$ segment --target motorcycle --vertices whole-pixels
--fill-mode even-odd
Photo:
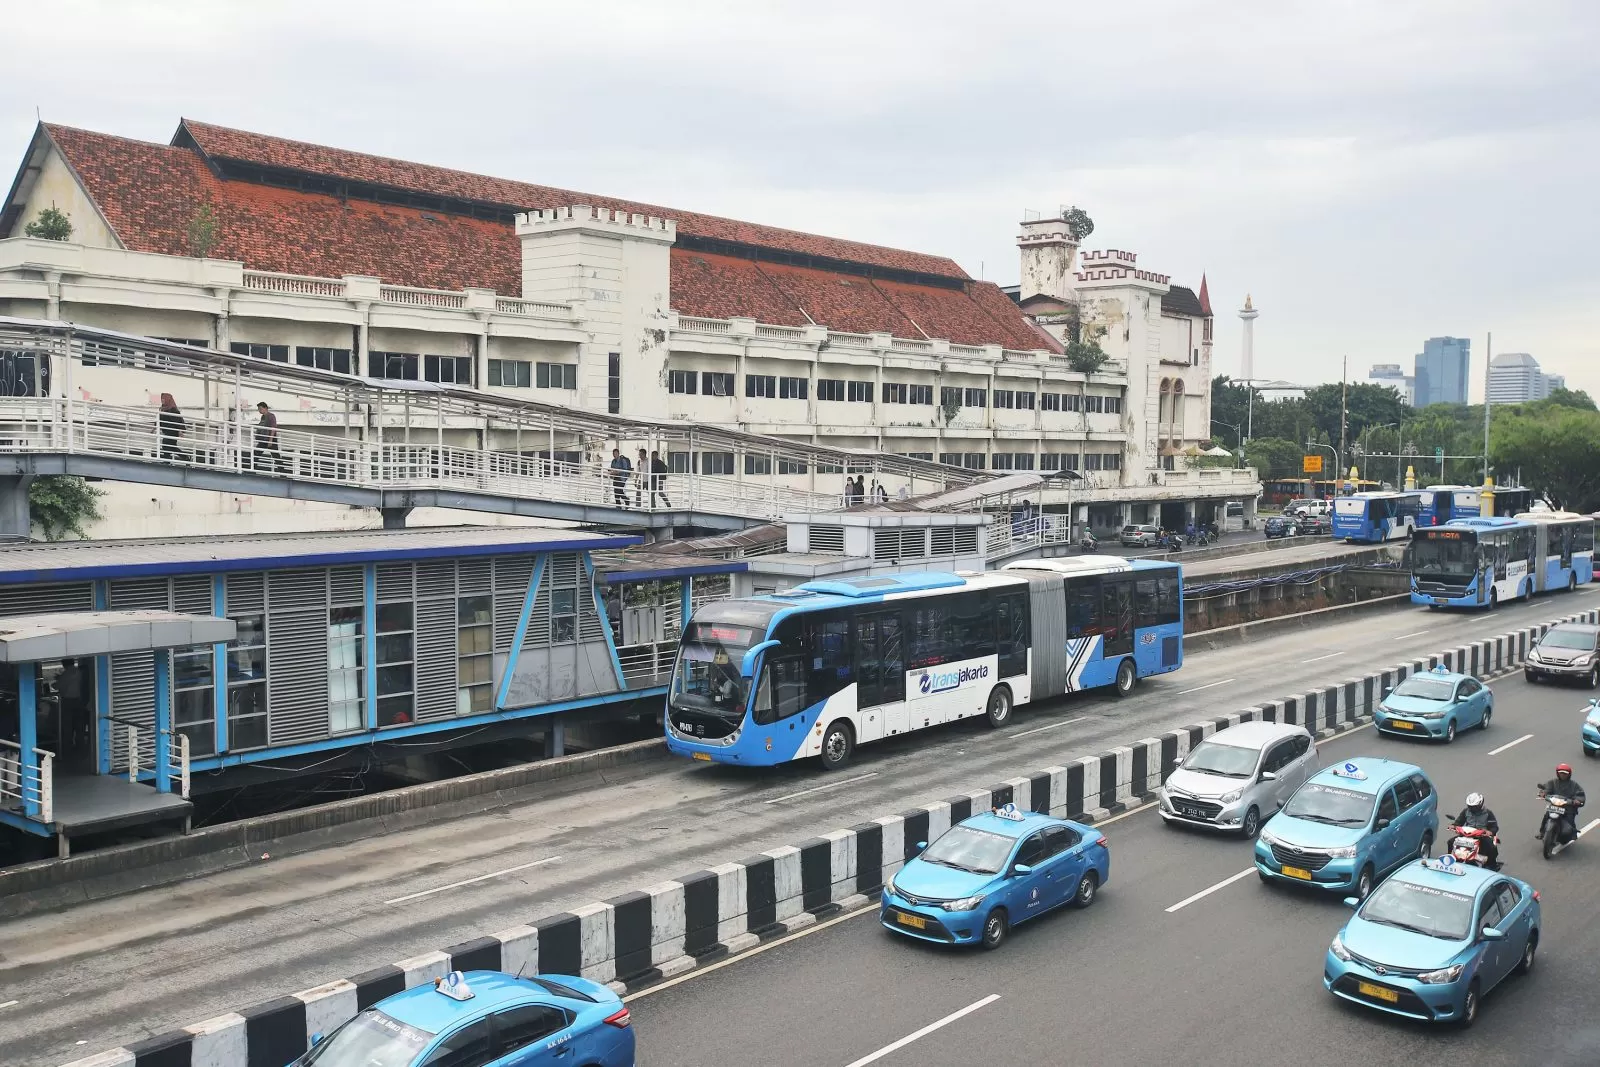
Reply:
[[[1090,533],[1085,533],[1079,539],[1078,546],[1080,553],[1087,554],[1096,553],[1099,549],[1099,544],[1096,538]]]
[[[1451,840],[1451,855],[1456,863],[1484,867],[1490,867],[1481,849],[1481,841],[1493,839],[1498,846],[1499,842],[1487,829],[1467,826],[1453,826],[1448,829]],[[1498,859],[1490,869],[1499,870],[1503,865]]]
[[[1577,832],[1572,820],[1565,818],[1569,810],[1576,811],[1573,801],[1566,797],[1546,795],[1542,790],[1538,796],[1545,801],[1547,808],[1541,827],[1543,834],[1543,858],[1549,860],[1577,842]]]
[[[1167,534],[1161,543],[1163,548],[1170,552],[1180,552],[1182,549],[1182,540],[1175,534]]]

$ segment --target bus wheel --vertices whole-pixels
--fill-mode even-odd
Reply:
[[[1489,593],[1488,606],[1491,610],[1497,606],[1498,602],[1498,595],[1497,590],[1491,588]]]
[[[1131,694],[1137,682],[1137,676],[1132,658],[1124,658],[1119,664],[1115,678],[1115,692],[1120,697],[1125,697]]]
[[[986,722],[992,728],[997,728],[1003,726],[1010,721],[1013,709],[1012,696],[1008,687],[1002,685],[994,687],[989,696],[986,708]]]
[[[1567,587],[1567,592],[1575,592],[1577,584],[1575,573],[1571,575],[1569,575],[1569,579]]]
[[[821,760],[824,770],[836,770],[845,765],[849,760],[853,752],[854,744],[853,732],[848,722],[841,720],[831,723],[824,734],[822,745]]]

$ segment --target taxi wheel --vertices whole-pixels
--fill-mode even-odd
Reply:
[[[1474,978],[1467,991],[1459,1021],[1460,1027],[1464,1029],[1472,1026],[1478,1017],[1480,999],[1478,982]]]
[[[1086,872],[1080,881],[1073,899],[1073,905],[1080,909],[1090,907],[1097,898],[1099,879],[1097,872],[1091,870]]]
[[[1422,859],[1426,859],[1430,857],[1433,844],[1433,834],[1430,832],[1424,834],[1419,847],[1418,857]]]
[[[1243,837],[1247,839],[1254,839],[1260,828],[1260,814],[1258,809],[1252,806],[1247,812],[1243,821],[1242,832]]]
[[[1128,697],[1136,686],[1137,678],[1134,664],[1132,658],[1125,658],[1119,663],[1115,677],[1115,691],[1118,697]]]
[[[1355,896],[1361,900],[1365,900],[1371,893],[1374,883],[1374,874],[1371,865],[1362,868],[1355,887]]]
[[[824,770],[836,770],[847,764],[853,752],[854,743],[853,732],[848,722],[841,720],[833,723],[827,728],[822,743],[821,760]]]
[[[1007,938],[1009,930],[1008,918],[1003,908],[996,908],[990,912],[985,921],[982,933],[981,945],[986,950],[993,950],[999,948]]]
[[[1516,969],[1516,973],[1524,975],[1530,972],[1534,968],[1538,939],[1538,933],[1535,929],[1530,934]]]
[[[1447,727],[1447,731],[1443,739],[1446,744],[1452,743],[1455,740],[1457,731],[1455,722],[1452,720]]]
[[[1013,703],[1011,693],[1008,687],[1002,685],[994,688],[989,695],[985,713],[987,725],[994,729],[1004,726],[1012,719]]]
[[[1479,726],[1479,730],[1487,730],[1490,726],[1493,713],[1493,705],[1488,705],[1484,711]]]

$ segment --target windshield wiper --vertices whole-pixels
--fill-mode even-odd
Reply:
[[[1420,934],[1424,936],[1446,939],[1440,934],[1432,930],[1396,920],[1363,916],[1370,921]]]
[[[1289,817],[1333,825],[1347,825],[1343,820],[1338,820],[1325,816],[1312,813],[1299,814],[1291,812],[1285,812]]]
[[[928,862],[934,863],[940,865],[967,873],[986,873],[970,867],[947,860],[928,858]]]

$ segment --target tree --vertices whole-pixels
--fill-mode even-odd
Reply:
[[[1492,427],[1491,454],[1496,470],[1520,471],[1524,485],[1547,500],[1553,508],[1587,514],[1600,509],[1600,412],[1558,407],[1532,414],[1512,410],[1495,419]]]
[[[1106,363],[1109,357],[1095,340],[1070,342],[1066,348],[1066,357],[1072,370],[1087,374],[1096,372]]]
[[[188,238],[192,254],[197,258],[206,258],[215,246],[218,238],[217,232],[218,220],[209,204],[204,204],[195,213],[188,226]]]
[[[1303,443],[1279,438],[1259,437],[1252,440],[1245,447],[1245,464],[1255,468],[1261,480],[1281,480],[1302,477]]]
[[[1063,217],[1075,241],[1080,243],[1093,233],[1094,223],[1087,213],[1080,208],[1074,206],[1065,212]]]
[[[69,240],[73,232],[73,228],[69,215],[59,210],[53,204],[49,207],[42,209],[36,219],[26,224],[23,231],[27,237],[62,242]]]
[[[1596,404],[1586,391],[1578,390],[1572,390],[1562,387],[1553,390],[1544,402],[1552,406],[1570,407],[1582,410],[1596,411]]]
[[[99,501],[105,493],[81,477],[66,475],[37,476],[29,487],[29,504],[32,523],[39,527],[47,540],[56,542],[69,534],[79,538],[88,537],[86,527],[102,517]]]
[[[1337,443],[1341,436],[1341,412],[1347,412],[1347,441],[1355,440],[1369,426],[1403,423],[1411,412],[1402,395],[1394,388],[1373,383],[1352,383],[1345,387],[1338,383],[1327,383],[1307,390],[1304,403],[1316,426],[1333,442]]]

